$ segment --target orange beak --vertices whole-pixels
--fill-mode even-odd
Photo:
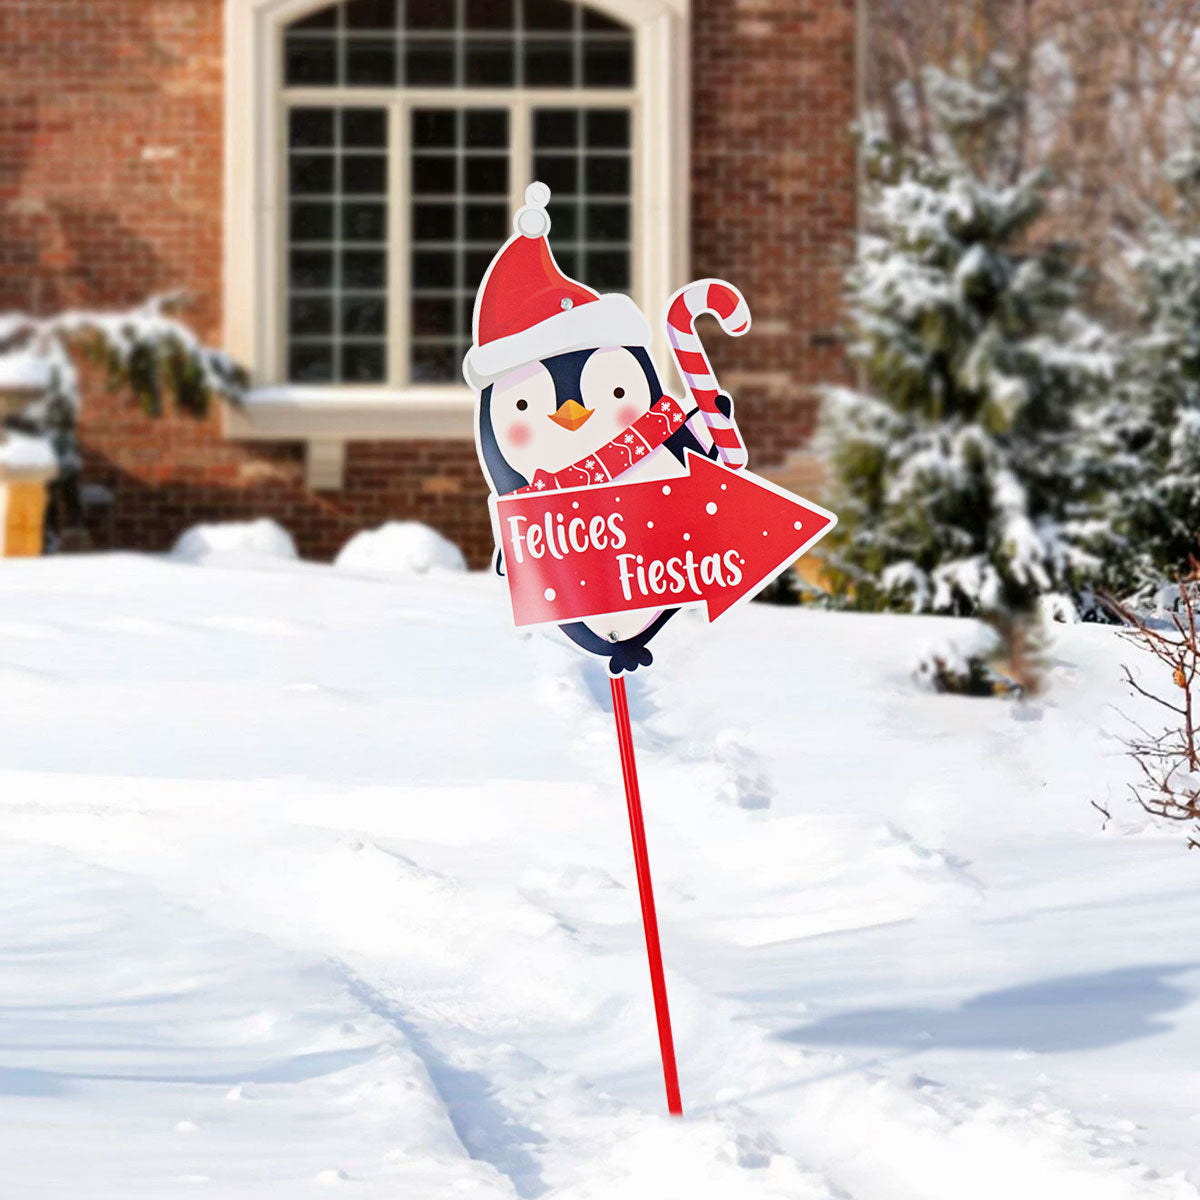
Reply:
[[[548,417],[561,427],[572,432],[578,430],[593,414],[594,410],[586,408],[573,399],[569,399]]]

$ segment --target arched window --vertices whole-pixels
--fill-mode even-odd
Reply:
[[[284,37],[284,98],[287,109],[287,380],[298,383],[453,383],[471,340],[471,302],[493,253],[509,233],[514,191],[523,191],[531,175],[551,186],[555,253],[564,269],[602,290],[626,290],[630,280],[631,118],[635,44],[626,26],[569,0],[345,0],[289,24]],[[380,88],[390,93],[368,102],[360,91]]]
[[[551,186],[552,246],[563,269],[602,291],[628,291],[652,314],[681,272],[686,229],[684,0],[354,0],[318,5],[308,0],[228,0],[226,327],[230,350],[251,366],[256,384],[295,394],[411,398],[464,392],[460,373],[477,285],[532,179]]]

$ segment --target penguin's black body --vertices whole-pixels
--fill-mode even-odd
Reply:
[[[633,638],[615,642],[607,641],[581,621],[559,626],[564,634],[587,652],[609,659],[609,670],[614,676],[650,664],[653,658],[647,644],[679,609],[664,610],[646,629]],[[505,495],[528,485],[529,481],[507,462],[498,445],[491,416],[492,385],[480,394],[479,442],[483,464],[497,495]],[[558,407],[581,395],[580,378],[584,365],[595,350],[586,349],[562,354],[542,360],[542,365],[553,378]],[[690,451],[710,457],[685,424],[662,444],[681,464],[685,464],[685,452]],[[665,394],[649,352],[643,347],[631,346],[624,348],[636,358],[646,377],[653,403]],[[502,573],[502,559],[497,548],[495,564],[498,573]]]

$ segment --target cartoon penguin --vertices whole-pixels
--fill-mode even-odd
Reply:
[[[629,296],[618,294],[601,295],[560,272],[547,242],[549,188],[535,182],[526,192],[526,205],[515,215],[515,235],[500,249],[481,282],[474,311],[474,344],[464,360],[464,376],[477,394],[477,442],[482,469],[497,496],[528,486],[540,472],[550,475],[580,463],[620,437],[631,425],[663,400],[664,391],[649,351],[651,326]],[[651,663],[648,643],[678,609],[643,609],[562,625],[560,630],[583,650],[607,658],[613,675]],[[686,474],[685,451],[711,455],[687,422],[620,474],[620,479],[666,478]]]

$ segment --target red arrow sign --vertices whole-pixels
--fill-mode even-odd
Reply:
[[[759,589],[833,527],[835,515],[747,471],[725,468],[700,455],[688,454],[688,472],[685,476],[490,498],[493,525],[504,560],[515,622],[519,626],[560,623],[629,610],[705,605],[710,622]]]

